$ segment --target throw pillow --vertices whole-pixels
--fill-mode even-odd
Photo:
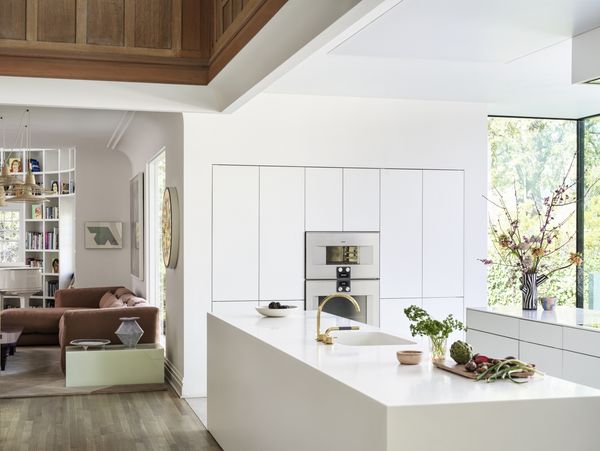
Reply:
[[[121,298],[123,295],[128,294],[134,294],[132,291],[127,288],[123,287],[116,289],[115,293],[116,297]]]
[[[110,292],[106,292],[102,297],[99,303],[99,308],[103,309],[104,308],[113,308],[124,307],[124,305],[122,301],[113,294]]]
[[[133,307],[146,305],[147,301],[143,298],[138,297],[134,296],[132,296],[128,299],[127,306],[129,307]]]

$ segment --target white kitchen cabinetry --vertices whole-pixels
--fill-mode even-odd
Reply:
[[[343,170],[340,168],[305,168],[305,175],[306,209],[305,223],[306,231],[338,231],[342,230],[342,216],[343,197],[342,193],[343,185]]]
[[[463,171],[444,171],[424,170],[423,175],[423,298],[444,297],[463,297],[463,292],[464,216]]]
[[[558,377],[562,377],[562,350],[546,346],[539,345],[526,342],[520,340],[519,347],[519,359],[527,362],[534,363],[539,370],[552,376]]]
[[[379,215],[380,169],[343,169],[343,231],[379,231]]]
[[[509,356],[518,357],[519,353],[519,341],[515,339],[500,336],[483,332],[468,328],[466,335],[466,340],[473,348],[476,353],[480,353],[491,357],[498,358],[508,357]]]
[[[302,299],[304,296],[304,169],[293,167],[260,167],[260,221],[259,228],[260,244],[259,248],[260,262],[260,271],[259,300]]]
[[[572,352],[568,351],[563,351],[563,378],[578,383],[594,387],[600,389],[600,358]]]
[[[258,272],[259,252],[259,168],[247,166],[213,166],[213,301],[257,300],[259,296],[258,289],[259,276]]]
[[[411,338],[410,328],[410,322],[404,313],[404,309],[412,305],[422,306],[422,299],[418,298],[410,299],[403,298],[405,299],[381,299],[380,304],[380,327],[381,329],[408,339],[412,339],[415,341],[421,341],[420,337]]]
[[[422,294],[422,189],[422,170],[381,170],[381,219],[380,242],[380,259],[381,263],[380,276],[381,281],[380,290],[381,298],[420,298]]]

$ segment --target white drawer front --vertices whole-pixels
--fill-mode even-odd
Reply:
[[[567,327],[563,327],[563,349],[589,355],[600,357],[600,332],[589,331]]]
[[[467,330],[467,342],[472,345],[475,353],[485,354],[486,355],[495,358],[502,358],[510,356],[518,357],[519,351],[519,343],[517,340],[487,333],[471,329]]]
[[[520,343],[519,356],[520,359],[526,362],[535,364],[539,370],[552,376],[558,377],[562,377],[562,355],[563,351],[561,349],[557,349],[550,347],[538,345],[521,341]]]
[[[519,319],[475,310],[467,309],[467,329],[474,329],[516,339],[519,339]]]
[[[562,327],[534,321],[520,320],[520,325],[519,340],[534,343],[555,348],[562,349]]]
[[[562,375],[564,379],[574,382],[600,389],[600,358],[592,357],[567,351],[563,351],[563,371]]]

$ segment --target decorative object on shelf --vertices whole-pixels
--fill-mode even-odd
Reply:
[[[104,339],[78,339],[70,341],[70,345],[74,346],[81,347],[85,350],[89,348],[104,348],[106,344],[110,344],[110,340]]]
[[[554,310],[556,303],[556,297],[542,297],[540,300],[541,305],[542,303],[543,310],[547,311],[551,311]]]
[[[144,211],[143,207],[144,203],[144,174],[140,171],[130,182],[130,220],[131,266],[131,275],[143,281],[144,255]]]
[[[123,244],[122,222],[108,222],[86,222],[84,227],[85,235],[85,249],[121,249]]]
[[[9,170],[11,174],[23,172],[21,160],[18,158],[12,158],[8,159],[8,164]]]
[[[431,356],[433,361],[445,359],[447,347],[447,339],[450,334],[455,331],[465,329],[463,323],[454,318],[452,314],[448,315],[443,321],[432,319],[428,313],[423,309],[415,305],[412,305],[403,311],[407,317],[413,324],[409,325],[412,336],[425,336],[430,339],[431,351]]]
[[[178,193],[176,187],[166,187],[163,195],[162,214],[162,247],[163,261],[166,268],[175,268],[178,260],[179,242],[179,236],[180,222]]]
[[[51,183],[51,190],[53,194],[58,194],[59,192],[58,186],[58,182],[55,180],[54,179]]]
[[[408,365],[416,365],[420,363],[422,356],[422,351],[414,350],[407,350],[403,351],[397,351],[396,356],[397,354],[397,359],[401,364]]]
[[[575,215],[577,199],[576,181],[568,181],[576,160],[575,154],[560,185],[542,200],[542,207],[533,199],[534,210],[528,213],[538,220],[531,229],[526,231],[522,221],[520,205],[523,201],[519,198],[515,187],[514,207],[510,208],[503,195],[496,189],[497,200],[487,199],[490,204],[499,209],[499,218],[495,221],[490,220],[490,236],[496,252],[496,260],[488,259],[479,259],[486,265],[499,265],[509,268],[511,275],[510,283],[520,283],[523,310],[537,310],[537,287],[544,282],[554,273],[568,268],[574,265],[579,266],[584,262],[580,253],[570,252],[567,246],[573,241],[574,234],[562,233],[562,227]],[[571,205],[573,210],[564,213],[558,210]],[[594,186],[594,181],[583,196]]]
[[[115,333],[119,338],[124,345],[129,348],[134,348],[137,344],[144,333],[143,329],[139,325],[137,321],[140,317],[125,317],[119,318],[122,322],[121,324]]]
[[[43,219],[42,210],[42,205],[40,204],[32,204],[31,207],[31,215],[32,219],[34,219],[38,220]]]
[[[29,159],[29,166],[32,172],[41,172],[41,170],[39,162],[37,159]]]
[[[59,272],[59,260],[58,258],[54,258],[52,261],[52,272],[58,274]]]

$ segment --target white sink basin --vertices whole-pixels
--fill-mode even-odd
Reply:
[[[335,337],[334,342],[340,344],[348,346],[373,346],[396,345],[408,345],[415,344],[415,342],[393,335],[378,331],[366,331],[362,332],[358,331],[337,331],[331,334]]]

